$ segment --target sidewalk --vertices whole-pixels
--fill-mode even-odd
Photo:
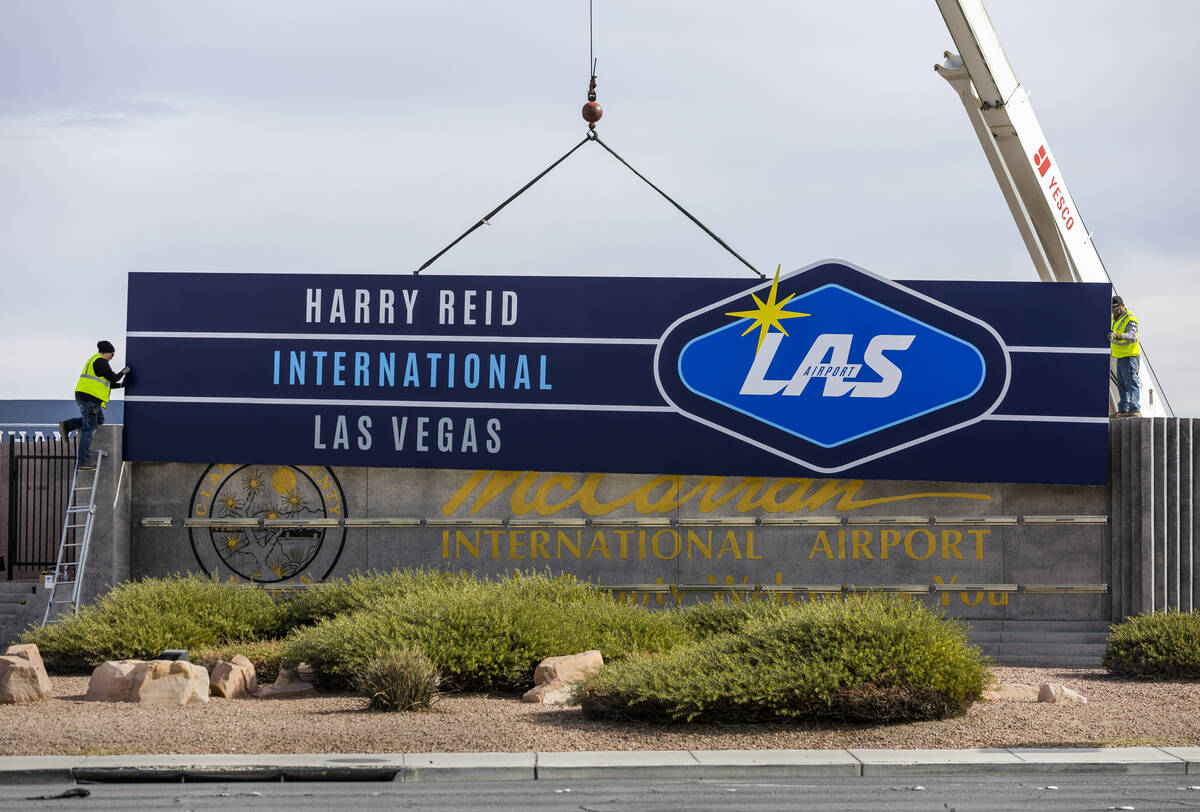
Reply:
[[[315,781],[319,780],[456,781],[628,779],[713,779],[814,777],[919,776],[972,773],[1200,774],[1200,747],[1133,747],[1123,748],[930,750],[738,750],[493,753],[240,755],[0,756],[0,784],[63,782],[179,781]]]

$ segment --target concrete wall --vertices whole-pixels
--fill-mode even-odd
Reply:
[[[85,604],[125,579],[190,571],[280,585],[336,579],[355,572],[417,566],[470,570],[485,576],[532,569],[569,573],[622,590],[625,596],[653,606],[711,597],[703,585],[794,586],[789,600],[806,600],[806,589],[889,586],[907,590],[982,629],[1049,628],[1103,630],[1105,624],[1142,611],[1200,607],[1194,472],[1200,461],[1191,420],[1144,419],[1112,421],[1110,488],[928,482],[649,476],[548,472],[439,471],[270,465],[124,464],[120,458],[121,427],[103,427],[95,444],[108,453],[97,498],[97,523],[84,585]],[[255,526],[220,529],[233,518]]]
[[[1197,491],[1193,474],[1200,464],[1200,444],[1193,442],[1196,420],[1157,418],[1113,421],[1110,441],[1112,509],[1112,614],[1118,618],[1143,612],[1166,609],[1189,611],[1200,607],[1200,555],[1195,546],[1200,539],[1200,518],[1194,509]]]
[[[471,570],[485,576],[532,569],[571,573],[600,584],[622,586],[652,606],[674,601],[674,596],[647,595],[637,585],[681,585],[685,591],[706,584],[825,586],[909,585],[930,591],[928,598],[957,616],[984,619],[1108,620],[1111,602],[1098,590],[1108,575],[1108,488],[726,477],[666,477],[577,473],[344,469],[280,466],[206,466],[137,463],[131,467],[131,572],[135,577],[191,570],[214,572],[223,578],[279,583],[342,577],[354,572],[416,566]],[[284,539],[279,528],[220,528],[188,526],[227,518],[260,517],[265,525],[335,520],[336,527],[313,527],[314,538]],[[1092,594],[1045,594],[1025,589],[1050,584],[1090,585]],[[931,594],[935,586],[982,585],[969,591]],[[1079,525],[1046,520],[1066,514],[1089,521]],[[364,519],[393,526],[353,527]]]

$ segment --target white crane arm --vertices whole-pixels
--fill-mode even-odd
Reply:
[[[1030,104],[1028,94],[1018,81],[981,0],[935,0],[959,52],[945,52],[946,62],[934,68],[952,86],[962,102],[1015,221],[1038,274],[1043,281],[1112,283],[1070,194],[1063,175]],[[1143,415],[1168,416],[1172,415],[1143,349]]]

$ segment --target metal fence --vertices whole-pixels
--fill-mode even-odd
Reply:
[[[44,439],[29,441],[5,441],[1,447],[5,457],[7,546],[4,558],[4,572],[8,580],[25,580],[38,577],[43,570],[52,569],[55,563],[62,532],[74,467],[77,440]]]

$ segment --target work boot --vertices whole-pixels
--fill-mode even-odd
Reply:
[[[61,440],[67,440],[68,431],[66,427],[66,421],[60,421],[58,424]]]
[[[1137,418],[1141,417],[1140,410],[1133,410],[1135,411],[1130,411],[1125,414],[1126,417],[1133,418]]]

